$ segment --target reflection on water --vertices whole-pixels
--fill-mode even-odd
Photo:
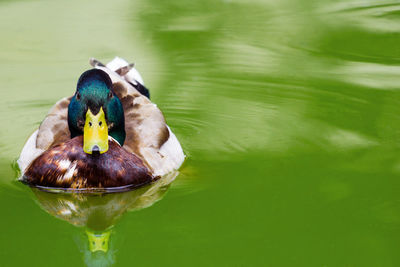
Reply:
[[[116,249],[110,239],[111,234],[111,230],[107,231],[104,231],[97,233],[86,231],[86,235],[80,239],[82,240],[77,239],[78,246],[80,246],[80,251],[83,253],[86,266],[91,267],[103,267],[112,266],[115,262],[115,255]]]
[[[97,194],[91,193],[55,193],[32,188],[35,198],[42,209],[52,215],[73,225],[84,229],[84,234],[81,234],[77,241],[79,247],[84,256],[84,260],[87,266],[110,266],[116,261],[115,256],[115,247],[112,241],[113,227],[124,213],[131,211],[137,211],[149,207],[161,199],[167,191],[170,184],[178,174],[178,172],[173,172],[163,177],[153,184],[132,191],[117,193],[101,193]]]

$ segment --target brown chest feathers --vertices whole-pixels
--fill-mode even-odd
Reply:
[[[97,155],[90,155],[85,153],[82,148],[83,138],[79,136],[62,143],[46,151],[34,160],[25,172],[24,179],[28,184],[37,186],[67,188],[79,189],[84,188],[105,188],[127,186],[137,187],[151,182],[156,179],[145,166],[140,158],[121,147],[113,140],[109,140],[109,149],[106,153]]]

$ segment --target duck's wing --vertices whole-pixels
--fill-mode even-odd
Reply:
[[[72,97],[68,97],[60,100],[52,107],[39,127],[36,142],[36,147],[40,149],[45,150],[66,141],[70,139],[71,136],[68,125],[68,106]]]
[[[71,97],[69,98],[64,98],[59,101],[52,107],[39,127],[29,138],[25,144],[21,152],[18,162],[19,167],[22,173],[24,173],[26,169],[30,164],[33,160],[49,148],[61,143],[69,139],[70,139],[70,132],[68,126],[67,117],[68,111],[68,107]]]
[[[113,90],[121,101],[124,109],[126,137],[124,148],[131,152],[136,154],[142,158],[146,164],[152,171],[154,175],[163,175],[179,168],[183,162],[185,157],[179,142],[166,123],[163,115],[156,105],[138,91],[133,85],[138,82],[142,85],[143,81],[138,73],[133,67],[123,76],[114,71],[129,66],[127,62],[118,57],[105,66],[102,64],[91,64],[96,68],[100,69],[108,73],[113,83]]]
[[[184,155],[180,144],[166,123],[163,115],[156,105],[147,98],[139,93],[130,85],[120,81],[113,84],[114,91],[120,99],[124,108],[125,120],[126,139],[124,144],[124,148],[140,156],[152,170],[155,175],[163,175],[179,168],[184,160]]]

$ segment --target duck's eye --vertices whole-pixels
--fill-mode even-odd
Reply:
[[[108,98],[112,98],[113,97],[113,93],[110,91],[108,94]]]
[[[102,121],[100,121],[99,124],[99,126],[102,126]]]
[[[79,100],[80,100],[81,97],[80,92],[77,92],[76,95],[76,99]]]
[[[82,129],[84,126],[85,122],[81,120],[80,119],[77,123],[77,125],[78,129]]]
[[[92,126],[92,122],[89,122],[89,126],[91,127]]]

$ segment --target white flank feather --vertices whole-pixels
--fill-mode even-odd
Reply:
[[[22,150],[19,158],[17,162],[19,167],[21,171],[21,173],[24,173],[26,169],[34,159],[44,152],[43,150],[36,148],[36,140],[38,132],[38,130],[36,130],[29,138]]]

